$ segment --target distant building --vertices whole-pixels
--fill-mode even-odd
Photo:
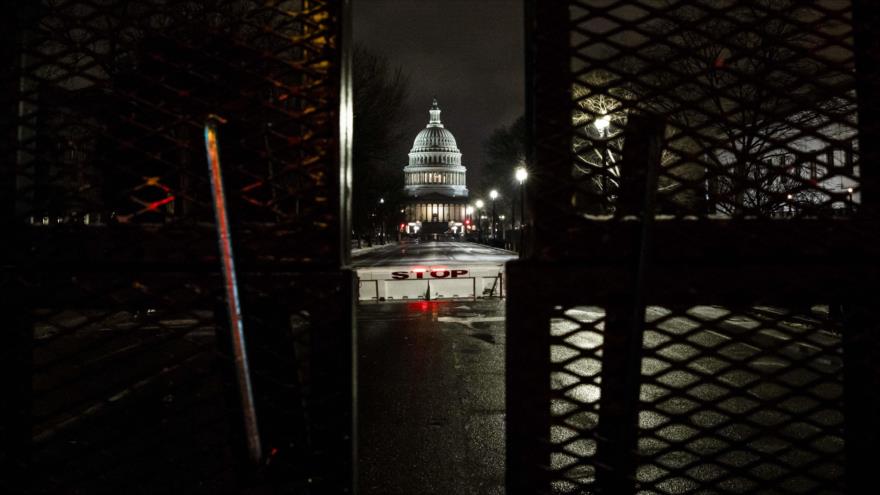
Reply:
[[[466,170],[461,161],[461,153],[451,132],[443,127],[440,117],[441,111],[435,98],[429,112],[430,118],[427,127],[418,134],[408,155],[410,163],[404,168],[405,180],[405,201],[403,205],[407,222],[403,229],[405,234],[422,236],[439,235],[461,235],[464,231],[463,223],[465,219],[468,194],[466,183]]]

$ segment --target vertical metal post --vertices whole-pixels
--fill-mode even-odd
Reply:
[[[497,236],[496,231],[497,233],[497,225],[496,204],[496,200],[492,198],[492,218],[491,237],[494,243]]]
[[[529,253],[542,254],[565,244],[570,218],[560,215],[556,205],[560,195],[572,192],[559,186],[571,182],[572,152],[571,135],[559,130],[571,127],[571,92],[572,84],[570,34],[569,29],[570,15],[568,2],[554,2],[531,0],[525,2],[526,40],[526,102],[527,152],[526,161],[532,168],[528,182],[531,215]]]
[[[509,495],[528,495],[547,492],[549,488],[548,472],[546,467],[550,465],[550,420],[551,409],[550,312],[544,301],[535,301],[530,271],[536,269],[521,260],[513,260],[506,265],[508,289],[506,303],[507,325],[507,346],[505,357],[507,426],[506,431],[506,490]]]
[[[639,247],[634,265],[633,278],[628,293],[609,303],[603,342],[602,391],[599,408],[598,443],[596,456],[597,480],[601,493],[614,494],[634,493],[637,458],[639,395],[641,372],[641,356],[645,314],[645,280],[650,249],[658,168],[660,164],[664,126],[662,119],[631,114],[626,128],[626,142],[621,170],[621,182],[615,215],[619,216],[636,215],[641,219],[641,230],[638,241]]]
[[[33,35],[32,27],[38,14],[39,3],[33,3],[26,6],[17,8],[13,14],[18,16],[20,27],[17,40],[20,48],[17,54],[19,68],[18,87],[15,170],[14,216],[18,221],[35,214],[35,202],[36,172],[35,165],[37,150],[36,137],[37,115],[40,103],[33,101],[38,98],[37,83],[37,76],[33,74],[33,57],[30,52]]]
[[[601,178],[602,190],[602,203],[603,213],[608,213],[611,203],[609,191],[608,168],[608,126],[610,123],[602,129],[602,174]]]
[[[32,422],[30,416],[32,408],[31,374],[33,369],[33,323],[31,313],[27,308],[26,299],[19,294],[5,293],[2,307],[4,318],[4,333],[3,348],[0,352],[0,384],[3,388],[4,396],[0,409],[4,422],[0,424],[0,493],[15,493],[29,485],[28,473],[31,459],[31,434]]]
[[[481,243],[483,242],[483,236],[482,221],[481,208],[477,208],[476,210],[477,214],[477,219],[478,225],[477,223],[478,237],[478,242]]]
[[[510,223],[511,227],[511,235],[507,243],[507,248],[513,249],[515,240],[516,218],[516,197],[514,193],[511,199],[511,219]]]
[[[880,337],[877,332],[876,308],[880,300],[877,289],[877,280],[862,279],[863,287],[854,280],[842,310],[844,318],[843,344],[844,348],[844,406],[846,426],[847,488],[853,491],[876,478],[876,464],[873,460],[877,445],[880,440],[880,391],[880,368],[877,364],[877,356],[880,351]],[[880,41],[877,37],[877,30],[880,26],[880,14],[872,0],[853,0],[853,7],[857,100],[858,113],[859,179],[860,203],[853,216],[864,230],[876,232],[880,221],[880,173],[875,165],[880,158],[880,78]]]
[[[247,355],[239,296],[230,233],[217,138],[217,123],[223,120],[211,115],[205,125],[205,142],[209,169],[217,232],[224,282],[225,296],[234,356],[236,373],[242,409],[247,449],[250,460],[255,464],[259,464],[262,458],[262,452]]]

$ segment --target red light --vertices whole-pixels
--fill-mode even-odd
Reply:
[[[156,211],[159,207],[164,205],[174,200],[174,196],[169,196],[161,200],[150,203],[144,210],[149,210]]]
[[[465,219],[465,225],[470,225],[470,221],[469,219]]]
[[[447,301],[430,301],[423,300],[419,301],[412,301],[407,303],[407,307],[410,311],[421,312],[426,313],[430,311],[433,311],[447,304]]]
[[[427,271],[427,268],[423,267],[415,267],[411,270],[415,273],[423,273]]]
[[[414,301],[407,304],[409,310],[420,312],[427,312],[430,308],[430,303],[427,301]]]
[[[406,225],[405,223],[401,223],[400,226],[401,229],[404,229]]]

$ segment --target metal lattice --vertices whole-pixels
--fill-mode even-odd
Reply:
[[[819,313],[804,313],[763,306],[737,311],[717,306],[696,306],[677,311],[661,307],[649,307],[642,349],[637,480],[640,493],[699,493],[716,490],[731,493],[751,493],[770,483],[790,493],[843,492],[844,461],[842,348],[840,326]],[[596,453],[603,440],[597,431],[600,412],[603,331],[606,317],[603,307],[575,307],[560,311],[551,322],[551,466],[554,492],[577,493],[594,487]]]
[[[11,468],[9,484],[37,491],[82,493],[118,491],[219,493],[263,484],[287,492],[342,492],[352,489],[351,274],[340,269],[344,252],[345,156],[340,153],[340,106],[345,97],[341,38],[344,3],[320,1],[186,1],[48,0],[19,4],[4,22],[12,41],[6,48],[2,165],[4,239],[2,276],[3,308],[15,326],[4,354],[26,378],[14,384],[15,397],[7,400],[18,421],[3,435],[15,441],[2,457]],[[205,125],[211,114],[219,118],[219,144],[249,350],[256,407],[264,449],[257,467],[246,460],[227,316],[224,309],[214,212],[204,141]]]
[[[530,166],[527,193],[534,226],[530,254],[508,266],[508,489],[513,493],[625,494],[756,493],[846,493],[870,478],[871,468],[863,459],[877,438],[874,357],[879,347],[872,316],[878,270],[875,161],[877,71],[872,34],[880,25],[867,4],[859,1],[813,1],[601,0],[527,3]]]
[[[569,180],[556,184],[556,194],[534,199],[569,215],[612,215],[619,211],[618,203],[625,196],[624,131],[631,114],[657,114],[666,120],[657,187],[656,214],[677,216],[782,217],[848,216],[860,202],[853,45],[850,2],[798,2],[783,0],[743,2],[625,2],[572,2],[569,10],[570,44],[566,52],[570,69],[571,126],[564,164]]]

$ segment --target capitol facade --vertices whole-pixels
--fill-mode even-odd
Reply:
[[[435,98],[429,112],[429,124],[416,137],[411,150],[408,155],[408,165],[404,168],[405,180],[405,202],[403,206],[406,218],[405,233],[412,235],[439,235],[446,234],[459,235],[463,233],[468,195],[466,184],[466,169],[462,164],[461,155],[453,134],[442,124],[440,116],[441,111]]]

